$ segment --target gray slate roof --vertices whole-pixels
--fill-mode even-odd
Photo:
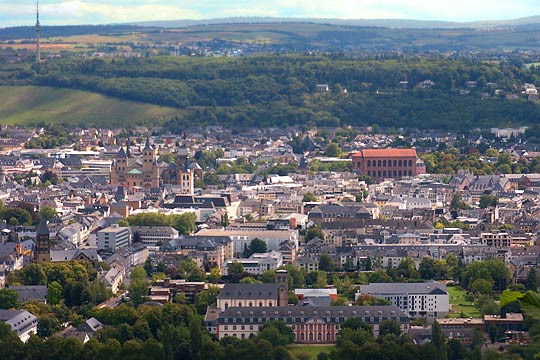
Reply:
[[[278,298],[278,284],[226,284],[223,288],[218,296],[218,299],[242,299],[246,298],[253,299],[259,299]]]
[[[30,301],[35,300],[45,303],[47,298],[47,286],[35,285],[31,286],[10,286],[9,289],[17,292],[18,296],[19,302],[26,302]]]
[[[448,294],[448,292],[445,284],[434,282],[428,282],[424,283],[374,283],[367,285],[360,285],[360,292],[366,294],[374,294],[372,295],[381,294],[437,294]]]
[[[409,322],[409,316],[397,307],[392,305],[390,306],[300,306],[266,307],[231,307],[227,309],[219,315],[217,322],[221,324],[225,323],[225,319],[240,318],[253,318],[254,322],[278,320],[289,322],[289,319],[301,317],[308,318],[319,317],[323,319],[328,318],[349,318],[351,317],[364,318],[367,323],[378,323],[380,318],[384,319],[393,318],[401,322]]]

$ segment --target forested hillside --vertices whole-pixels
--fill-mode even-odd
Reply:
[[[509,101],[503,94],[520,94],[522,83],[535,83],[539,80],[540,70],[536,67],[527,68],[518,62],[491,63],[439,58],[383,59],[359,60],[340,57],[293,55],[267,55],[254,57],[232,58],[186,58],[154,57],[143,59],[84,60],[76,59],[56,61],[43,64],[39,72],[28,68],[13,68],[0,72],[0,81],[5,84],[28,84],[88,90],[120,98],[195,110],[171,120],[169,124],[174,130],[186,127],[196,120],[200,124],[221,124],[239,126],[271,126],[308,125],[319,126],[368,125],[377,124],[388,127],[442,128],[464,130],[476,127],[537,123],[540,119],[539,106],[523,97]],[[328,84],[332,91],[328,93],[316,93],[316,84]],[[476,81],[476,87],[467,94],[460,94],[460,90],[467,89],[467,81]],[[435,84],[427,89],[417,85],[425,80],[430,80]],[[503,92],[495,94],[495,88]]]

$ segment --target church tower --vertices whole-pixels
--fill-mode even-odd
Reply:
[[[148,188],[151,187],[159,187],[159,171],[156,160],[156,151],[150,144],[150,138],[148,133],[145,145],[142,151],[142,160],[143,164],[142,167],[142,171],[144,175],[144,187]]]
[[[179,149],[177,155],[177,160],[176,164],[177,168],[177,175],[176,173],[177,184],[180,188],[180,194],[187,195],[194,195],[194,176],[193,172],[190,168],[189,163],[188,154],[186,149]]]
[[[124,185],[125,183],[125,173],[128,166],[128,158],[126,153],[122,146],[120,149],[114,160],[114,162],[111,171],[111,183],[113,186]]]
[[[50,233],[47,225],[47,221],[42,216],[40,222],[36,229],[36,241],[35,260],[38,264],[46,262],[50,262]]]
[[[276,270],[276,282],[278,286],[278,306],[288,306],[289,289],[288,286],[288,271],[286,270]]]

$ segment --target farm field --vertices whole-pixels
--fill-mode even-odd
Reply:
[[[156,121],[162,118],[174,115],[184,111],[174,108],[112,98],[91,92],[78,90],[31,86],[0,86],[0,124],[5,125],[28,125],[42,123],[54,123],[79,124],[101,126],[105,125],[123,127],[132,124],[137,124],[147,121]]]

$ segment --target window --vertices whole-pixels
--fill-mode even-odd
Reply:
[[[225,325],[224,328],[224,330],[228,330],[228,325]]]
[[[305,337],[304,333],[301,333],[300,337],[302,342],[305,341]]]
[[[398,166],[400,166],[401,168],[402,164],[402,160],[399,160],[398,162]]]
[[[381,166],[386,167],[386,160],[383,160],[383,165]]]
[[[371,167],[371,160],[367,160],[367,167]]]
[[[232,327],[232,330],[236,330],[237,328],[236,324],[235,326],[234,324]]]
[[[381,164],[381,160],[378,160],[377,163],[377,164],[380,168]]]
[[[409,167],[412,167],[412,160],[409,160],[408,163],[409,163]]]
[[[397,160],[393,160],[393,166],[396,167],[397,167]]]

